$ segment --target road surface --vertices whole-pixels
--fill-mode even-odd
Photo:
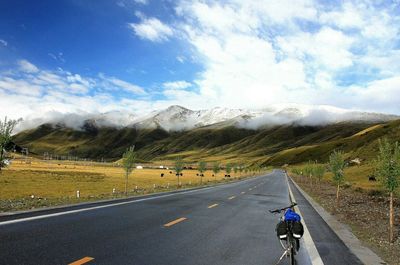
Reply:
[[[278,216],[267,213],[268,209],[287,206],[289,202],[287,182],[282,171],[277,170],[270,174],[239,182],[208,188],[178,193],[132,199],[115,204],[105,203],[59,209],[16,216],[0,217],[0,264],[42,264],[124,264],[156,265],[161,264],[208,265],[221,264],[238,265],[275,264],[282,252],[274,230]],[[300,194],[294,191],[300,208],[309,227],[311,236],[316,238],[316,246],[325,264],[358,264],[359,262],[329,228],[303,199]],[[311,264],[302,239],[303,247],[297,257],[298,264]],[[320,232],[327,233],[319,236]]]

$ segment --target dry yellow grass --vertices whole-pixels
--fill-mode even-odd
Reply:
[[[359,166],[353,166],[345,168],[344,172],[345,174],[345,182],[349,184],[354,188],[360,188],[367,191],[372,190],[383,190],[382,184],[379,180],[375,181],[369,181],[369,176],[374,174],[374,169],[373,165],[369,164],[364,164]],[[332,173],[326,172],[323,179],[328,181],[332,181]],[[304,165],[296,165],[295,168],[302,169]]]
[[[363,164],[365,165],[357,166],[352,166],[345,169],[345,182],[346,182],[350,183],[353,188],[360,188],[368,191],[369,190],[382,190],[383,188],[382,184],[379,180],[375,181],[369,181],[369,176],[374,174],[374,170],[373,166],[368,164]],[[323,177],[330,180],[332,180],[332,173],[328,173]]]
[[[117,192],[123,192],[125,183],[125,174],[122,168],[110,163],[106,164],[97,163],[44,161],[32,159],[30,163],[27,163],[23,160],[14,160],[11,166],[0,173],[0,199],[9,199],[26,198],[33,194],[35,197],[50,198],[75,197],[78,189],[82,198],[87,197],[98,197],[102,195],[112,194],[113,187]],[[173,170],[165,169],[135,169],[129,177],[128,187],[130,191],[135,190],[136,185],[140,191],[152,192],[164,190],[177,188],[177,178]],[[179,178],[184,187],[195,186],[200,185],[200,177],[195,175],[199,172],[195,170],[183,170],[183,176]],[[204,173],[203,184],[210,183],[223,180],[224,172],[221,171],[216,178],[212,177],[213,173],[209,170]],[[240,174],[231,173],[232,178],[239,177]],[[165,177],[160,177],[162,172]]]
[[[350,137],[352,137],[361,136],[373,130],[383,127],[383,125],[379,124],[377,125],[375,125],[368,128],[357,133]]]

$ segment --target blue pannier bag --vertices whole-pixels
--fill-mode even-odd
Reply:
[[[288,209],[285,213],[284,217],[285,221],[289,221],[300,222],[301,220],[301,219],[300,215],[290,209]]]
[[[284,219],[285,217],[285,221],[293,221],[292,229],[293,237],[299,239],[303,236],[304,232],[304,230],[303,226],[300,221],[301,221],[301,217],[296,213],[290,209],[288,209],[285,214]]]

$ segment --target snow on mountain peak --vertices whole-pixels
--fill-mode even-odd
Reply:
[[[259,110],[239,109],[233,109],[221,107],[199,110],[192,110],[178,105],[174,105],[159,111],[153,111],[145,115],[137,115],[133,113],[120,111],[114,111],[98,114],[79,114],[73,113],[65,114],[54,112],[45,114],[40,118],[24,120],[19,126],[18,132],[24,129],[33,128],[44,123],[59,124],[64,124],[65,126],[78,129],[82,127],[85,122],[89,120],[95,125],[99,127],[124,127],[151,128],[162,128],[166,130],[185,130],[207,126],[221,127],[234,125],[240,127],[256,129],[262,126],[285,124],[314,125],[320,125],[348,121],[371,122],[383,122],[400,118],[399,116],[376,113],[348,110],[326,105],[279,104],[275,104]]]

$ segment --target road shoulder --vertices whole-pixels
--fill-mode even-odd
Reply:
[[[350,231],[348,227],[336,220],[336,218],[331,215],[316,202],[305,192],[291,179],[290,180],[291,183],[297,190],[308,202],[325,222],[350,251],[363,263],[361,264],[369,265],[386,264],[383,260],[367,247],[363,246],[359,239]]]

